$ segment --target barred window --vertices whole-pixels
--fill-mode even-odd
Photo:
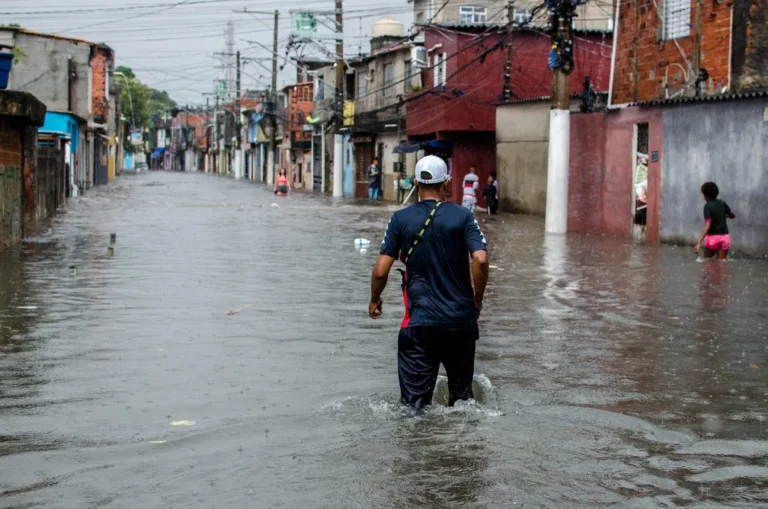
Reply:
[[[691,6],[690,0],[665,0],[663,10],[663,39],[670,40],[689,36],[690,32]]]

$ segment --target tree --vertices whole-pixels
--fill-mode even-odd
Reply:
[[[122,74],[119,79],[121,86],[121,96],[122,114],[134,129],[142,129],[148,127],[153,115],[176,108],[176,102],[172,100],[167,92],[154,89],[140,81],[130,67],[118,66],[115,71]],[[126,146],[129,151],[132,144],[126,142]],[[131,133],[126,130],[126,138]]]
[[[124,74],[124,75],[129,78],[133,78],[136,76],[135,75],[131,68],[124,66],[118,66],[115,70],[115,72]]]

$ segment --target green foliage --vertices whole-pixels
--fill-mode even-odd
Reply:
[[[124,66],[118,66],[115,70],[115,72],[124,74],[124,75],[129,78],[133,78],[136,76],[135,75],[131,68]]]
[[[24,60],[28,57],[27,53],[22,50],[22,49],[18,47],[14,47],[12,50],[13,56],[14,54],[13,64],[15,65]]]
[[[11,23],[9,24],[0,24],[0,28],[22,28],[21,25],[20,25],[16,23]]]
[[[140,129],[149,127],[152,116],[176,108],[178,104],[170,98],[167,92],[154,89],[143,83],[139,79],[129,67],[119,66],[115,70],[123,75],[116,77],[121,86],[121,106],[122,114],[133,127]],[[131,150],[130,142],[125,144],[126,150]],[[126,128],[126,137],[130,134]]]

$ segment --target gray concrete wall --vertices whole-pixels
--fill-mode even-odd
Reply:
[[[502,210],[544,216],[546,208],[547,172],[550,101],[545,101],[532,102],[497,106],[496,114],[497,170],[498,174],[500,206]],[[578,101],[572,101],[571,111],[578,111]]]
[[[58,39],[16,32],[14,44],[25,52],[28,56],[14,65],[10,76],[9,89],[28,92],[34,95],[47,106],[49,111],[69,111],[68,102],[69,83],[68,78],[69,61],[70,55],[75,63],[77,76],[73,90],[73,113],[83,118],[89,119],[91,100],[89,92],[91,80],[90,67],[90,45],[69,40]],[[7,39],[12,32],[0,28],[0,39]]]
[[[410,59],[410,51],[407,47],[400,50],[380,55],[362,64],[355,65],[355,72],[366,71],[368,76],[373,75],[373,80],[368,80],[365,98],[356,97],[356,114],[377,110],[384,107],[398,104],[397,95],[406,95],[405,85],[406,61]],[[384,91],[385,84],[384,79],[384,66],[392,63],[392,86]],[[361,75],[357,74],[358,80]]]
[[[768,255],[768,209],[766,202],[768,191],[768,98],[741,101],[713,102],[667,107],[663,113],[663,144],[661,214],[661,241],[694,243],[704,224],[702,208],[704,204],[700,191],[701,183],[713,180],[720,188],[720,197],[726,201],[736,213],[737,219],[729,222],[733,249],[756,255]]]
[[[499,182],[499,196],[503,210],[539,215],[544,215],[546,206],[547,169],[549,124],[549,102],[537,102],[521,104],[500,106],[496,110],[497,169]]]

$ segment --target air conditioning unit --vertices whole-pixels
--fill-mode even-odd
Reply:
[[[413,68],[429,68],[429,63],[427,49],[422,46],[415,46],[411,48],[411,64]]]

